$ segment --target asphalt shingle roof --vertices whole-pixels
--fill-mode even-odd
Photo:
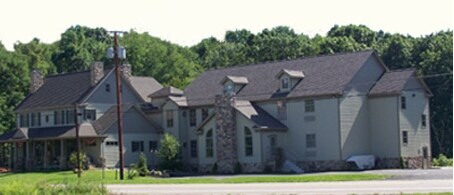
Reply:
[[[131,84],[143,99],[143,100],[147,100],[148,98],[147,96],[151,93],[153,93],[159,90],[163,87],[160,83],[153,78],[151,77],[141,77],[133,76],[130,78]]]
[[[93,123],[93,126],[98,135],[102,135],[107,132],[108,129],[117,122],[117,106],[115,105],[109,108],[100,118]],[[130,104],[126,104],[122,106],[121,110],[123,114],[124,118],[124,115],[130,113],[133,108],[134,110],[134,106]],[[154,129],[153,130],[159,133],[163,130],[160,126],[147,119]],[[136,110],[139,111],[139,109]]]
[[[173,95],[181,96],[183,95],[183,91],[177,88],[170,86],[168,86],[155,91],[149,95],[147,96],[153,98],[165,97]]]
[[[285,125],[258,106],[254,104],[252,104],[248,101],[236,101],[235,104],[235,109],[245,116],[247,118],[251,120],[256,124],[258,129],[267,130],[286,130],[288,129],[286,125]]]
[[[404,89],[405,85],[410,78],[411,77],[415,75],[415,69],[404,69],[400,70],[396,70],[387,72],[382,75],[382,76],[371,90],[368,95],[389,95],[400,94],[403,89]]]
[[[56,106],[64,106],[73,105],[77,102],[83,97],[88,94],[93,87],[91,85],[90,75],[90,71],[84,71],[82,72],[62,74],[51,76],[47,76],[44,80],[44,84],[33,94],[29,94],[21,103],[16,109],[16,111],[20,111],[28,109],[36,109],[49,107]]]
[[[253,101],[266,100],[275,97],[281,97],[282,93],[278,93],[280,81],[275,76],[284,69],[304,72],[304,79],[290,92],[283,96],[290,97],[302,97],[328,95],[340,95],[346,86],[365,62],[373,53],[373,51],[363,51],[359,52],[314,57],[285,61],[273,62],[262,64],[244,66],[240,66],[215,70],[210,70],[203,73],[192,82],[184,91],[185,96],[187,99],[188,106],[212,105],[216,94],[223,94],[223,86],[219,83],[227,76],[246,77],[249,81],[237,95],[237,99]]]

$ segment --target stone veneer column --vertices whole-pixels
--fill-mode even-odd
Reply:
[[[234,173],[234,168],[238,160],[237,157],[236,125],[235,108],[234,110],[235,99],[234,94],[229,94],[227,95],[216,95],[215,100],[215,106],[214,110],[215,114],[216,132],[216,143],[217,165],[218,167],[217,172],[222,173]]]

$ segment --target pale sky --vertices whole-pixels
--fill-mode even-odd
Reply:
[[[219,39],[223,38],[226,31],[244,28],[256,33],[264,29],[282,25],[291,27],[298,33],[303,33],[312,37],[316,34],[325,35],[333,25],[363,24],[374,30],[382,30],[386,32],[408,34],[418,37],[442,30],[453,29],[453,0],[377,0],[373,1],[363,0],[229,0],[125,0],[79,0],[75,1],[61,0],[2,0],[0,11],[0,40],[7,49],[12,50],[13,44],[19,41],[25,43],[36,37],[44,42],[49,43],[56,41],[65,30],[73,25],[82,25],[90,27],[103,27],[109,30],[122,30],[127,31],[131,29],[141,32],[147,32],[152,35],[184,46],[191,46],[208,37],[213,36]]]

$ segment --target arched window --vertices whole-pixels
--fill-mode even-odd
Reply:
[[[247,127],[245,127],[244,133],[245,145],[245,155],[248,156],[252,156],[253,154],[253,139],[251,130]]]
[[[207,131],[205,140],[206,148],[205,146],[206,152],[206,157],[213,157],[214,152],[213,149],[213,130],[211,129]]]

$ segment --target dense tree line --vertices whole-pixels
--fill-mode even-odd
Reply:
[[[434,95],[431,99],[430,106],[431,110],[432,150],[434,156],[443,153],[452,157],[452,100],[453,35],[452,31],[442,31],[420,37],[414,37],[407,35],[386,33],[382,31],[374,31],[363,25],[353,25],[339,26],[335,25],[326,35],[317,35],[312,38],[304,34],[299,34],[289,27],[281,26],[270,29],[265,29],[255,34],[245,29],[227,31],[223,40],[219,40],[213,37],[203,39],[197,44],[189,48],[179,46],[152,36],[146,33],[139,33],[132,30],[120,37],[119,43],[127,49],[127,63],[131,63],[134,76],[152,76],[165,85],[171,85],[176,87],[183,88],[187,85],[201,72],[208,69],[280,60],[285,60],[331,53],[358,51],[366,49],[375,49],[390,69],[408,68],[412,67],[417,69],[418,73],[427,83]],[[0,132],[13,129],[15,120],[13,112],[14,107],[24,98],[28,91],[29,81],[29,74],[32,69],[39,69],[45,74],[52,74],[87,70],[93,61],[104,61],[107,66],[113,64],[105,56],[106,49],[112,45],[112,38],[104,28],[90,28],[82,26],[73,26],[61,34],[60,40],[50,44],[43,43],[36,38],[27,43],[17,43],[12,52],[8,51],[0,44],[0,87],[4,90],[0,91]]]

